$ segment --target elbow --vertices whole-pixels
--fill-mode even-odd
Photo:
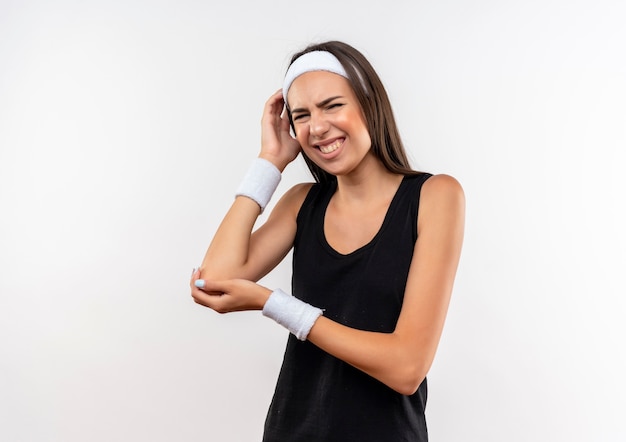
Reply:
[[[230,275],[228,272],[220,271],[216,271],[213,269],[210,271],[204,267],[199,268],[200,274],[200,279],[216,281],[220,281],[230,279]]]
[[[397,379],[392,385],[389,385],[393,390],[400,394],[408,396],[415,394],[425,379],[428,370],[420,364],[415,365],[406,365]]]
[[[425,378],[425,376],[421,377],[415,377],[411,379],[407,379],[403,381],[403,382],[392,388],[400,394],[408,396],[415,394],[423,382]]]

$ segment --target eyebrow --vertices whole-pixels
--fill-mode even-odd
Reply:
[[[325,106],[331,102],[336,99],[343,98],[342,96],[334,96],[326,99],[316,104],[316,108],[321,108]],[[291,113],[305,112],[308,110],[304,108],[299,108],[291,110]]]

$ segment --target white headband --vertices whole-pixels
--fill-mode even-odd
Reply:
[[[349,78],[344,68],[336,57],[328,51],[313,51],[304,54],[295,60],[289,67],[284,80],[283,89],[283,98],[287,103],[287,94],[291,85],[296,78],[305,73],[315,71],[325,71],[337,74],[347,78]]]

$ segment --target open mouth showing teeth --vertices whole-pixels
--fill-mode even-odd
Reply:
[[[342,144],[344,140],[343,139],[339,139],[334,142],[328,145],[323,146],[319,145],[317,146],[320,150],[322,153],[327,154],[333,152],[339,148]]]

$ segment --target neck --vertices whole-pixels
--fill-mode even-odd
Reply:
[[[337,176],[337,190],[336,194],[337,200],[343,204],[361,204],[367,202],[374,202],[381,198],[388,199],[389,195],[393,196],[404,176],[389,172],[377,158],[366,167],[362,167],[349,174]]]

